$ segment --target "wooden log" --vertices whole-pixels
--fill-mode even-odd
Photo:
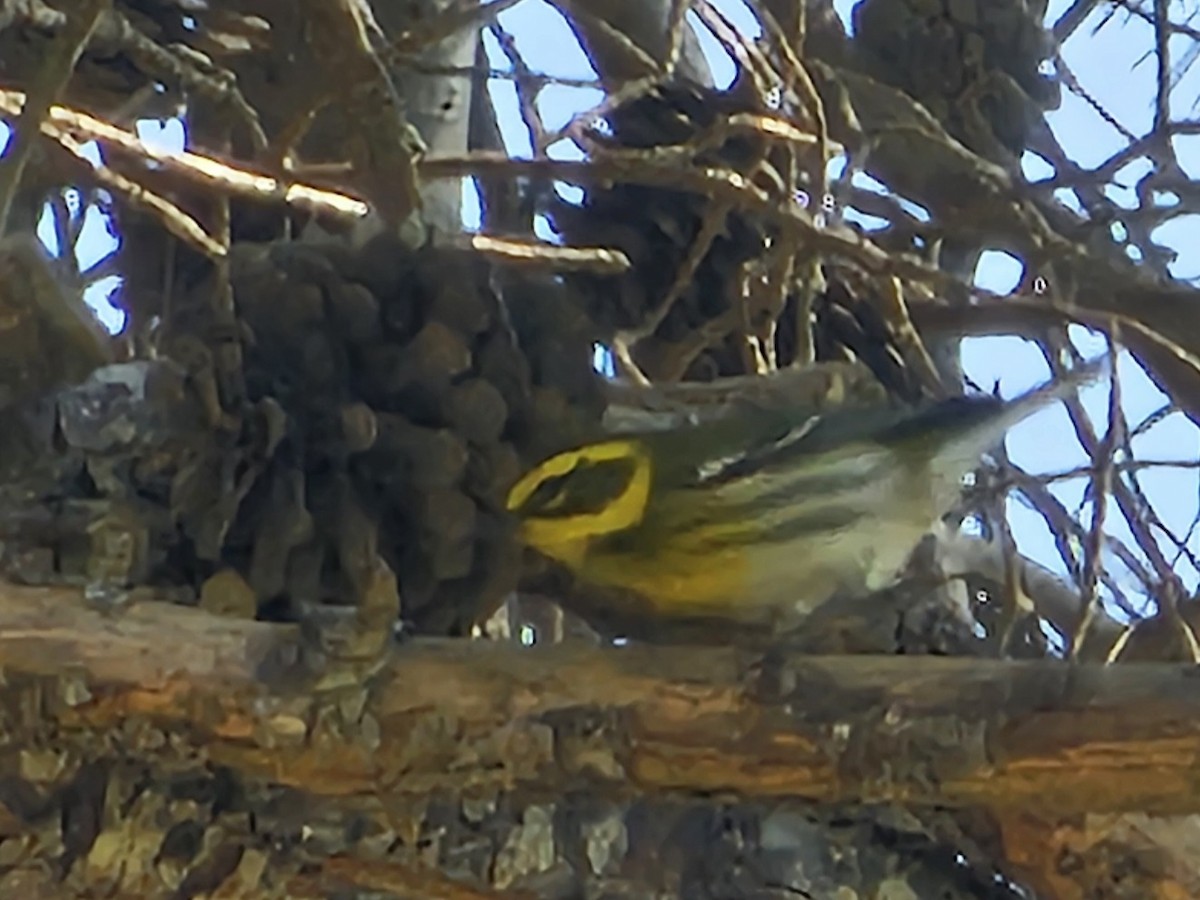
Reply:
[[[734,649],[553,646],[533,649],[464,640],[416,640],[403,644],[368,688],[355,726],[323,733],[318,712],[329,699],[311,695],[281,661],[297,637],[290,627],[242,621],[164,603],[136,601],[118,616],[104,615],[84,605],[75,589],[4,586],[0,586],[0,701],[8,703],[33,680],[45,695],[47,675],[58,680],[62,702],[47,704],[45,713],[59,730],[107,730],[132,717],[185,741],[202,742],[210,761],[323,796],[387,795],[527,786],[554,793],[583,784],[618,795],[676,791],[803,798],[815,802],[895,801],[911,806],[982,807],[1070,815],[1085,812],[1195,813],[1200,810],[1200,699],[1194,666],[1158,664],[1102,666],[929,657],[810,657],[765,661]]]

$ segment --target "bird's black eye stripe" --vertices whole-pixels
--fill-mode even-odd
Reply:
[[[563,518],[598,513],[609,505],[627,489],[635,469],[634,460],[627,458],[596,461],[581,459],[568,473],[548,477],[537,485],[518,512],[523,516],[535,516],[541,518]]]

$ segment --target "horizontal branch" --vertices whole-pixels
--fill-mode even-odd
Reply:
[[[908,804],[1046,810],[1062,816],[1085,811],[1200,812],[1200,694],[1194,667],[1170,665],[1092,666],[929,657],[796,657],[774,661],[731,649],[556,646],[534,648],[467,640],[413,640],[397,648],[394,660],[373,680],[361,707],[350,697],[313,696],[272,664],[297,640],[295,628],[223,618],[166,603],[138,602],[116,616],[94,612],[73,589],[1,586],[0,591],[0,704],[12,703],[14,691],[44,688],[47,675],[73,688],[56,692],[71,702],[47,705],[58,729],[105,731],[133,717],[205,748],[207,758],[245,773],[327,796],[527,787],[553,792],[586,785],[617,794],[675,791],[797,797],[819,802],[896,801]],[[327,728],[331,706],[355,721]]]

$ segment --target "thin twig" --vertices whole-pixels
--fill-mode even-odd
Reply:
[[[57,140],[68,134],[83,140],[97,140],[114,149],[129,153],[142,161],[158,164],[166,171],[177,174],[193,183],[237,195],[278,200],[307,210],[349,219],[364,217],[370,209],[366,203],[342,193],[319,188],[249,170],[234,163],[188,151],[170,151],[144,142],[134,134],[82,112],[56,105],[51,107],[41,126],[42,133]],[[0,110],[12,114],[20,113],[26,96],[16,91],[0,90]]]
[[[18,114],[13,141],[5,159],[0,158],[0,235],[6,234],[8,218],[24,172],[32,156],[38,132],[66,88],[78,61],[103,15],[111,7],[111,0],[89,0],[67,17],[65,28],[55,36],[51,48],[34,80],[28,101],[9,113]]]

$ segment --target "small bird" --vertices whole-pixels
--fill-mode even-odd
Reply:
[[[581,582],[636,597],[635,615],[654,621],[723,621],[784,631],[799,625],[810,612],[837,594],[860,595],[892,584],[918,542],[959,500],[964,479],[1014,424],[1099,376],[1103,362],[1082,365],[1066,376],[1008,401],[985,394],[957,396],[915,408],[845,409],[815,416],[792,410],[743,409],[718,422],[678,427],[669,431],[622,435],[556,454],[527,472],[511,489],[507,504],[527,545],[568,567]]]

